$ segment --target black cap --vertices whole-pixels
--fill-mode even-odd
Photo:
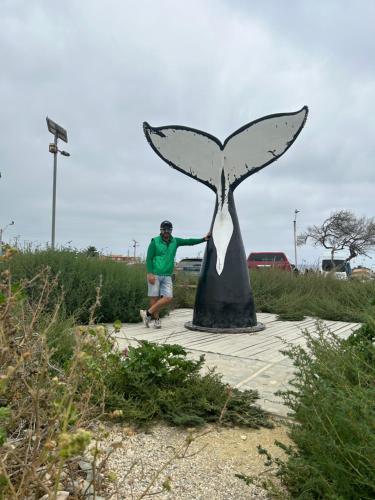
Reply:
[[[166,220],[160,223],[160,229],[163,230],[171,232],[173,228],[173,226],[171,222]]]

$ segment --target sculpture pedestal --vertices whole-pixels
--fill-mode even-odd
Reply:
[[[207,332],[212,333],[226,333],[230,334],[245,333],[252,333],[264,330],[266,328],[264,324],[259,322],[255,325],[250,327],[236,328],[213,328],[198,326],[195,325],[190,321],[184,324],[187,329],[195,331]]]

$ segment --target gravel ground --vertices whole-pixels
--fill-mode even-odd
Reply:
[[[236,473],[258,477],[265,469],[263,458],[258,453],[256,448],[259,443],[276,456],[282,456],[282,451],[273,444],[275,439],[288,443],[285,426],[279,425],[272,429],[217,428],[211,425],[202,430],[183,430],[158,424],[145,432],[136,432],[130,428],[117,425],[111,428],[107,439],[103,444],[106,448],[114,441],[123,440],[123,446],[116,449],[109,459],[108,467],[117,477],[117,489],[110,485],[105,497],[112,500],[143,498],[142,493],[146,492],[156,498],[166,500],[198,500],[263,499],[268,498],[266,491],[254,485],[248,485],[241,479],[234,477]],[[170,491],[162,490],[165,481],[170,485]],[[186,452],[187,439],[194,437]],[[155,474],[159,477],[154,481]]]

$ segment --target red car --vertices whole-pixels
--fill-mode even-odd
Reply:
[[[292,267],[286,256],[283,252],[251,252],[247,260],[249,270],[250,269],[258,269],[275,268],[284,270],[292,272]]]

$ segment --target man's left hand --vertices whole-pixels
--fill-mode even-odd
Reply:
[[[211,232],[210,232],[208,233],[207,234],[204,238],[206,242],[207,241],[211,238]]]

